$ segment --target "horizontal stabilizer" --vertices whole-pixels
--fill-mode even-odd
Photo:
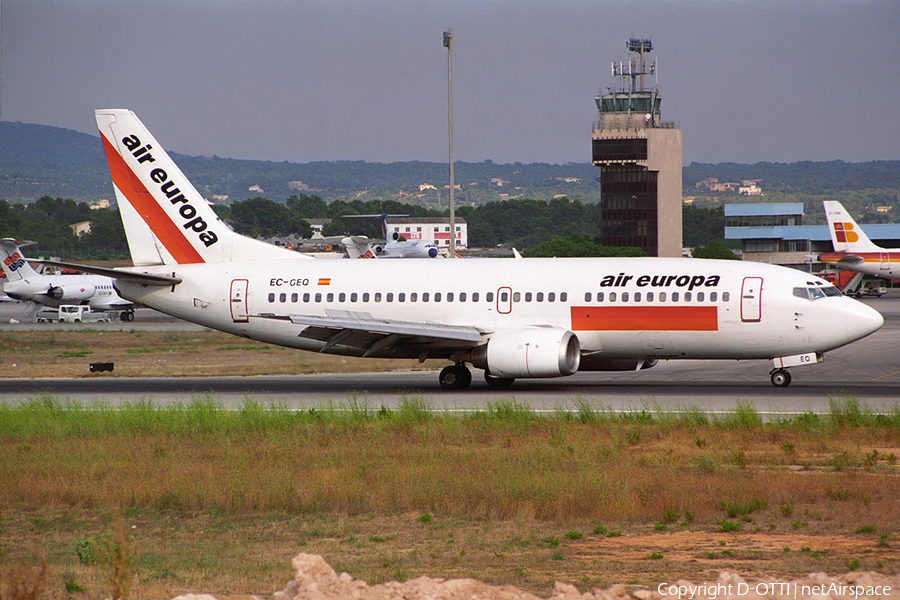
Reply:
[[[182,282],[181,278],[173,276],[169,276],[159,275],[84,265],[55,261],[42,260],[33,262],[64,269],[69,269],[92,274],[106,276],[113,279],[127,281],[140,284],[154,286],[169,286],[176,285]]]

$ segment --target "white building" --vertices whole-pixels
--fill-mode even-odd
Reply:
[[[387,232],[396,232],[408,241],[420,240],[433,241],[438,248],[450,246],[450,231],[449,218],[441,217],[387,217]],[[456,216],[455,220],[456,238],[456,245],[458,249],[467,248],[467,225],[464,219]]]

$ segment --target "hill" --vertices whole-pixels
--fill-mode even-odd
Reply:
[[[281,203],[292,195],[315,194],[327,200],[395,200],[432,209],[447,208],[447,164],[416,161],[384,164],[356,161],[298,163],[187,156],[173,153],[175,159],[200,192],[212,201],[229,203],[259,196]],[[728,202],[803,202],[812,220],[817,220],[823,199],[841,199],[858,216],[873,214],[872,220],[900,218],[900,161],[874,161],[862,163],[831,162],[690,164],[683,169],[684,194],[698,198],[700,206],[714,206]],[[57,127],[0,121],[0,198],[12,202],[31,202],[43,196],[67,198],[89,202],[114,198],[99,137]],[[456,163],[457,205],[479,206],[492,201],[520,198],[547,200],[561,195],[587,204],[599,201],[598,170],[589,163],[547,164],[500,164],[487,161],[479,163]],[[764,196],[741,197],[734,193],[715,193],[696,187],[698,183],[712,177],[725,181],[759,180]]]

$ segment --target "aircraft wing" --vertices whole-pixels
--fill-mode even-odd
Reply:
[[[295,324],[306,326],[299,336],[326,342],[320,352],[324,352],[338,344],[365,349],[363,356],[371,356],[378,352],[397,347],[414,350],[420,353],[432,348],[466,349],[483,343],[486,332],[474,327],[423,322],[413,322],[390,319],[375,318],[369,313],[340,310],[326,310],[326,316],[259,314],[257,317],[288,320]]]
[[[99,267],[62,262],[45,260],[39,261],[31,261],[33,262],[54,267],[76,270],[81,272],[110,277],[110,278],[115,279],[153,286],[172,286],[180,283],[183,281],[180,277],[159,275]]]
[[[846,254],[837,261],[837,264],[857,265],[866,262],[864,258],[856,255],[850,254]]]

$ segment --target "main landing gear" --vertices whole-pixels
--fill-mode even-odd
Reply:
[[[470,369],[462,362],[457,363],[446,367],[440,372],[439,379],[441,386],[445,389],[452,389],[457,390],[466,388],[471,384],[472,376]],[[486,370],[484,373],[484,377],[487,384],[492,387],[499,388],[509,387],[514,382],[514,378],[506,378],[496,377],[492,375]]]
[[[440,372],[439,379],[440,385],[445,389],[465,389],[471,384],[472,376],[471,371],[461,362],[446,367]]]

